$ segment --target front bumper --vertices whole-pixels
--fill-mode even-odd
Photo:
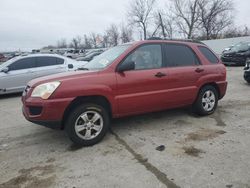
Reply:
[[[60,99],[54,99],[44,100],[40,98],[36,98],[30,97],[26,98],[25,96],[22,97],[23,107],[22,109],[24,117],[29,121],[33,123],[48,127],[55,129],[61,128],[62,126],[62,122],[64,113],[67,107],[73,99],[72,98]]]
[[[228,65],[240,65],[244,66],[246,61],[246,58],[244,57],[226,57],[222,56],[221,58],[221,62],[222,60],[223,64]]]

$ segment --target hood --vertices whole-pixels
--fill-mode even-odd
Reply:
[[[230,50],[226,50],[228,51],[224,51],[223,54],[226,55],[232,55],[236,53],[237,52]]]
[[[35,87],[41,84],[49,82],[58,81],[63,82],[67,80],[78,79],[83,77],[87,77],[91,75],[96,74],[99,72],[97,71],[74,71],[72,72],[68,72],[56,74],[43,77],[40,77],[32,80],[27,84],[31,87]]]

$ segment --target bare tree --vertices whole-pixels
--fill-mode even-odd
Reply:
[[[109,44],[109,40],[108,42],[109,38],[106,32],[102,35],[102,40],[103,38],[102,42],[102,46],[105,48],[107,48]]]
[[[176,18],[176,24],[181,32],[189,39],[193,37],[195,32],[199,25],[199,16],[200,18],[199,4],[198,4],[200,0],[171,0],[172,4],[172,12]]]
[[[149,22],[152,18],[152,13],[156,0],[135,0],[131,2],[129,11],[128,12],[129,20],[130,24],[137,24],[138,27],[142,29],[144,38],[144,41],[147,37],[147,33]]]
[[[201,14],[200,15],[200,19],[201,25],[204,30],[205,34],[207,40],[212,39],[216,39],[221,31],[222,31],[233,23],[233,18],[231,14],[231,13],[233,9],[233,4],[231,0],[201,0],[198,2]]]
[[[91,41],[91,40],[85,33],[84,38],[84,44],[83,45],[85,49],[91,49],[92,48]]]
[[[108,41],[110,46],[117,46],[119,42],[119,34],[120,36],[118,28],[115,24],[111,24],[109,28],[107,29],[106,33],[108,37]]]
[[[243,36],[250,36],[250,28],[249,30],[248,26],[244,26],[243,32]]]
[[[231,26],[229,27],[224,31],[220,34],[222,38],[232,38],[237,37],[250,36],[250,32],[248,27],[246,26],[243,27],[245,28],[240,28],[236,26]]]
[[[75,49],[79,49],[81,45],[81,41],[82,41],[80,36],[75,37],[73,38],[70,46],[74,48]]]
[[[121,24],[120,31],[120,36],[121,34],[120,38],[122,43],[126,43],[132,41],[133,39],[132,34],[133,36],[133,33],[132,28],[127,25],[126,26],[123,24]]]
[[[155,36],[156,34],[160,37],[167,38],[173,38],[174,31],[175,29],[175,25],[173,17],[169,12],[164,13],[164,11],[158,10],[159,11],[155,13],[155,31],[152,36]]]
[[[93,47],[93,48],[97,48],[97,39],[98,35],[96,33],[92,32],[90,36],[90,39],[92,40],[90,40]]]
[[[66,39],[61,39],[57,41],[57,48],[67,48],[67,43]]]

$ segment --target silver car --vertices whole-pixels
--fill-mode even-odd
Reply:
[[[22,92],[29,81],[35,78],[68,71],[75,70],[83,65],[82,62],[78,62],[74,60],[70,59],[66,57],[54,54],[37,54],[33,55],[22,56],[16,57],[4,63],[0,64],[0,94],[15,93]]]

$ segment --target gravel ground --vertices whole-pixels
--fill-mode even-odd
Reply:
[[[140,187],[144,188],[161,187],[206,188],[210,187],[223,188],[250,188],[250,153],[249,149],[250,143],[250,85],[246,84],[242,77],[242,67],[228,67],[228,74],[229,85],[227,94],[223,100],[219,102],[219,106],[215,114],[207,117],[196,117],[190,113],[188,109],[178,109],[114,120],[112,124],[112,130],[107,135],[102,142],[92,147],[78,148],[71,143],[62,131],[51,130],[28,122],[22,117],[20,95],[1,96],[0,102],[0,188],[25,187],[31,188],[36,187],[65,187],[69,188],[86,187],[120,187],[129,188]]]

